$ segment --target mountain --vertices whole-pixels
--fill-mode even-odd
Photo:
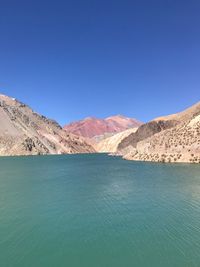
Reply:
[[[132,133],[136,132],[137,128],[131,128],[126,130],[115,134],[102,140],[98,142],[95,146],[96,151],[100,152],[101,153],[116,153],[118,149],[118,147],[121,142],[124,138],[128,136]]]
[[[135,119],[125,117],[121,115],[115,115],[117,116],[112,116],[105,119],[100,119],[92,117],[85,118],[84,120],[77,121],[64,126],[65,131],[69,133],[72,133],[76,135],[88,138],[93,138],[93,137],[105,135],[109,133],[117,133],[125,130],[131,128],[137,127],[143,124]]]
[[[163,162],[189,162],[200,163],[200,101],[198,103],[189,108],[182,112],[175,114],[157,118],[150,122],[140,126],[136,132],[123,139],[120,144],[117,152],[122,155],[125,159],[134,160],[154,161]]]
[[[89,144],[82,138],[66,133],[58,123],[43,116],[35,112],[29,107],[13,98],[0,94],[0,155],[22,155],[45,154],[77,153],[87,153],[95,151],[93,147]]]
[[[81,121],[73,123],[65,127],[65,131],[56,121],[47,118],[35,112],[28,106],[13,98],[0,94],[0,155],[25,155],[82,153],[107,152],[115,153],[123,156],[123,158],[130,160],[136,160],[166,162],[183,162],[200,163],[200,102],[181,112],[174,114],[157,118],[147,123],[143,124],[134,119],[124,117],[120,115],[109,117],[105,119],[87,118]]]
[[[155,119],[147,123],[140,126],[136,132],[131,134],[122,140],[118,147],[118,152],[119,154],[123,154],[128,153],[131,149],[136,147],[137,143],[158,133],[163,131],[164,130],[174,127],[180,123],[184,121],[186,121],[194,117],[199,112],[200,108],[200,102],[191,107],[179,113],[161,117]]]
[[[181,122],[186,121],[193,118],[193,117],[199,113],[200,109],[200,102],[197,102],[197,103],[183,111],[173,114],[161,117],[155,118],[154,121],[168,121],[172,120],[174,121]]]
[[[174,127],[176,124],[177,126],[177,121],[170,120],[168,121],[160,120],[158,121],[151,121],[142,125],[134,132],[127,136],[122,140],[121,141],[118,146],[118,151],[117,149],[118,154],[122,154],[127,153],[131,150],[137,146],[137,143],[149,137],[153,136],[153,135],[162,131],[166,129]]]

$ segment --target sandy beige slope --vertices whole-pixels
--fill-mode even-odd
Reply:
[[[61,127],[58,123],[45,117],[40,115],[24,104],[14,99],[1,94],[0,97],[0,155],[22,155],[45,154],[77,153],[87,153],[95,151],[93,147],[86,142],[83,138],[75,136],[71,134],[67,134]]]
[[[175,114],[172,114],[167,116],[159,117],[153,120],[156,121],[161,121],[159,120],[166,121],[173,120],[179,122],[188,121],[186,120],[192,119],[195,115],[199,113],[200,109],[200,102],[197,102],[197,103],[183,111],[179,112]]]
[[[117,152],[118,148],[118,147],[120,143],[124,138],[128,136],[132,133],[136,132],[137,128],[131,128],[111,136],[106,138],[102,140],[98,143],[95,146],[95,148],[98,152],[103,153],[113,153]]]
[[[200,102],[188,109],[180,113],[165,117],[161,117],[153,122],[167,122],[176,121],[176,124],[173,126],[150,135],[143,139],[141,139],[134,143],[127,143],[127,145],[122,151],[123,156],[125,159],[134,160],[155,161],[158,162],[183,162],[200,163]]]
[[[136,132],[132,133],[126,137],[119,143],[117,153],[121,155],[123,155],[126,153],[130,152],[134,148],[137,146],[137,143],[150,137],[157,133],[158,133],[166,129],[168,129],[173,127],[178,124],[176,123],[178,122],[171,120],[167,121],[163,121],[161,120],[159,121],[152,121],[145,124],[144,124],[137,129]]]

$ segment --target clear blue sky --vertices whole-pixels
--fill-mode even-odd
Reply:
[[[28,104],[40,113],[57,120],[62,124],[88,116],[104,117],[115,114],[123,114],[143,121],[147,121],[157,116],[179,111],[200,100],[200,0],[139,0],[133,1],[119,0],[92,0],[49,1],[39,0],[30,1],[2,0],[0,6],[0,92],[15,97]]]

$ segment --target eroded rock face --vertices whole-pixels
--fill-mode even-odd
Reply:
[[[20,102],[15,99],[8,97],[4,95],[0,95],[0,155],[23,155],[46,154],[75,153],[89,153],[95,151],[93,147],[89,144],[82,138],[75,136],[71,134],[67,134],[58,123],[45,117],[40,115],[24,104]]]

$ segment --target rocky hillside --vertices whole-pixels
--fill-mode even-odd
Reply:
[[[141,133],[141,129],[146,128],[145,134],[145,138],[140,137],[136,140],[132,135],[130,144],[126,139],[126,144],[121,151],[118,151],[123,155],[125,159],[134,160],[154,161],[161,162],[185,162],[200,163],[200,102],[185,111],[165,117],[161,117],[153,121],[142,126],[138,129],[136,133]],[[157,126],[164,123],[164,127],[158,131],[156,130],[152,135],[152,125],[155,125],[155,122]],[[170,124],[166,127],[166,123]]]
[[[176,124],[177,126],[177,122],[172,120],[166,121],[158,120],[160,121],[152,121],[142,125],[134,132],[127,136],[122,140],[121,141],[118,146],[118,154],[122,154],[122,155],[129,152],[138,145],[137,144],[137,143],[149,137],[153,136],[153,135],[162,131],[166,129],[174,127]]]
[[[58,123],[45,117],[40,115],[24,104],[20,102],[13,98],[8,97],[4,95],[0,95],[0,155],[22,155],[45,154],[77,153],[83,153],[94,152],[94,148],[90,145],[82,138],[66,133],[61,127]]]
[[[96,152],[97,151],[101,153],[116,153],[118,149],[118,147],[122,140],[131,134],[136,132],[137,128],[132,128],[128,129],[119,133],[117,133],[113,135],[102,140],[95,145]]]
[[[125,117],[121,115],[120,115],[109,117],[105,119],[99,119],[91,117],[85,119],[77,122],[74,122],[68,125],[64,126],[64,129],[69,133],[73,133],[73,134],[87,138],[93,138],[97,136],[106,136],[106,135],[111,133],[112,134],[120,132],[130,128],[139,127],[142,123],[138,121],[135,119]]]
[[[200,102],[197,103],[183,111],[178,113],[166,116],[156,118],[156,119],[153,120],[156,121],[160,121],[160,120],[164,121],[168,121],[172,120],[174,121],[181,122],[186,121],[191,119],[199,113],[200,109]]]

